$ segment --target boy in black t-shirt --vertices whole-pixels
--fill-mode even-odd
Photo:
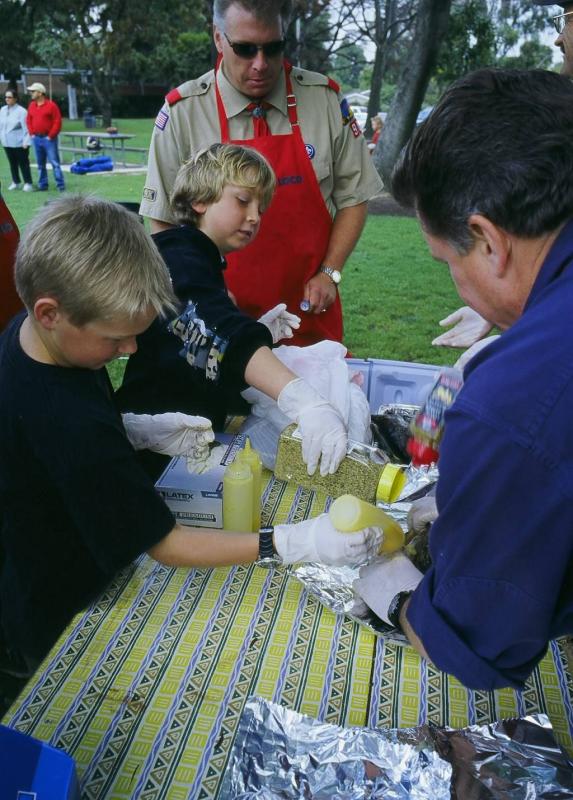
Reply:
[[[259,555],[259,536],[179,526],[138,463],[129,435],[144,446],[158,447],[173,454],[203,446],[210,433],[203,421],[177,414],[143,419],[144,436],[137,418],[128,433],[115,406],[105,364],[118,355],[135,352],[137,338],[163,309],[173,308],[174,301],[168,271],[138,218],[114,204],[93,198],[69,196],[45,206],[27,228],[16,258],[16,286],[28,313],[15,317],[0,338],[0,507],[1,511],[0,566],[0,690],[3,670],[24,675],[37,665],[72,617],[99,594],[117,571],[145,551],[162,563],[173,566],[212,566],[254,561]],[[375,545],[376,533],[342,535],[333,529],[326,514],[301,524],[276,526],[271,542],[283,561],[314,560],[336,563],[364,559]]]
[[[253,149],[231,144],[215,144],[199,152],[181,167],[175,180],[171,201],[175,218],[180,224],[155,234],[153,238],[169,269],[177,297],[187,308],[169,327],[159,320],[138,338],[138,353],[129,361],[122,386],[116,395],[123,411],[152,412],[178,410],[206,414],[218,428],[224,420],[228,399],[251,385],[276,400],[281,411],[292,421],[298,424],[302,437],[302,452],[309,474],[313,474],[319,464],[321,475],[335,472],[347,449],[347,432],[345,423],[338,411],[309,384],[291,371],[271,352],[272,344],[292,335],[291,327],[298,327],[300,320],[281,303],[256,321],[236,307],[226,289],[224,279],[225,255],[248,245],[257,235],[263,213],[271,202],[276,180],[270,166],[263,156]],[[269,270],[272,270],[272,254],[269,254]]]

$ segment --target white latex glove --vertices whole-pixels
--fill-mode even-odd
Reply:
[[[312,519],[295,524],[274,525],[274,539],[275,549],[285,564],[300,562],[317,562],[333,566],[358,565],[374,557],[378,551],[382,538],[382,534],[379,528],[367,528],[354,533],[342,533],[334,527],[328,514],[324,513]]]
[[[426,526],[434,522],[438,515],[435,496],[426,496],[414,501],[411,506],[407,518],[408,530],[417,533],[421,533],[425,530]]]
[[[389,624],[388,611],[394,597],[400,593],[414,590],[422,579],[423,575],[403,553],[399,552],[387,557],[378,559],[360,569],[360,577],[352,583],[354,591],[379,617]]]
[[[184,414],[178,412],[153,415],[127,413],[122,415],[124,426],[129,440],[135,450],[146,449],[172,456],[185,456],[196,461],[203,461],[209,456],[209,443],[214,440],[214,434],[209,420],[203,417]]]
[[[489,336],[476,342],[464,352],[456,362],[455,361],[454,367],[459,370],[462,371],[470,360],[479,352],[500,337],[497,335],[492,335],[494,336]]]
[[[199,459],[193,456],[187,456],[187,469],[189,473],[196,474],[201,474],[220,465],[227,449],[227,445],[217,444],[219,445],[208,447],[208,454],[204,457]]]
[[[258,321],[266,326],[270,330],[274,344],[283,339],[293,337],[293,329],[299,329],[301,322],[300,317],[287,311],[287,304],[281,303],[261,316]]]
[[[488,334],[492,328],[492,324],[479,315],[476,311],[465,305],[440,321],[439,325],[443,327],[453,326],[447,331],[436,338],[432,342],[433,345],[465,348],[470,346]]]
[[[338,411],[309,384],[304,379],[298,378],[288,383],[282,390],[277,399],[278,407],[287,417],[298,425],[302,438],[302,455],[309,475],[314,474],[320,459],[320,474],[323,476],[335,473],[347,450],[348,436],[344,422]]]
[[[355,593],[353,599],[353,603],[348,612],[349,616],[357,617],[363,619],[367,619],[371,611],[368,605]]]

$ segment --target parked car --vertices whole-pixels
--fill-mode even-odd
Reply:
[[[433,110],[434,106],[429,106],[422,109],[419,113],[416,119],[416,125],[420,125],[423,121],[424,122]]]
[[[361,129],[363,130],[367,122],[368,116],[367,108],[363,106],[351,105],[354,115]]]

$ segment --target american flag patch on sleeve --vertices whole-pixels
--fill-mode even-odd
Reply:
[[[164,130],[169,119],[169,116],[162,108],[159,112],[155,121],[155,127],[159,128],[160,130]]]

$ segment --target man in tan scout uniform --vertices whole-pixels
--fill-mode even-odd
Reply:
[[[278,188],[272,204],[265,215],[257,241],[243,253],[230,255],[225,279],[239,306],[256,318],[279,302],[286,302],[289,311],[296,313],[304,300],[308,307],[294,344],[307,344],[326,338],[342,340],[342,315],[337,289],[343,266],[360,236],[367,214],[367,201],[382,190],[382,183],[370,160],[366,144],[346,100],[339,94],[337,85],[325,76],[290,66],[283,58],[284,38],[291,6],[290,0],[264,3],[247,0],[216,0],[214,7],[214,37],[219,56],[217,68],[169,93],[155,123],[141,213],[150,218],[155,233],[174,223],[168,200],[177,169],[194,151],[218,141],[233,141],[252,146],[267,157],[277,174]]]

